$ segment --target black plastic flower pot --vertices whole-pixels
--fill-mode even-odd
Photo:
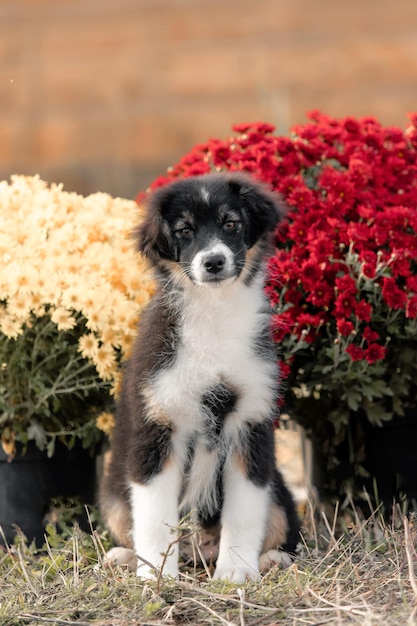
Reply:
[[[382,503],[388,511],[393,501],[404,504],[407,509],[417,509],[417,455],[416,451],[417,439],[417,406],[408,408],[404,416],[397,416],[380,427],[371,426],[369,422],[365,422],[363,427],[365,438],[365,457],[364,466],[369,474],[365,486],[377,504]]]
[[[8,544],[12,543],[19,528],[30,542],[34,541],[39,547],[44,543],[45,517],[50,509],[51,499],[59,497],[78,497],[82,503],[93,503],[96,483],[96,460],[94,455],[78,446],[70,450],[61,444],[57,444],[54,455],[51,459],[34,445],[29,445],[25,455],[18,450],[12,462],[0,448],[0,525],[2,532],[0,543],[4,544],[4,538]]]
[[[363,412],[352,413],[349,427],[350,434],[342,443],[335,445],[330,439],[319,445],[313,441],[313,472],[312,481],[322,498],[330,500],[340,499],[349,490],[356,504],[366,513],[370,514],[369,503],[374,510],[380,506],[380,511],[390,517],[394,503],[400,504],[404,512],[417,509],[417,406],[410,406],[406,411],[404,416],[395,416],[389,421],[380,426],[371,425]],[[369,498],[363,499],[364,489],[367,493]],[[337,462],[330,462],[333,457]]]

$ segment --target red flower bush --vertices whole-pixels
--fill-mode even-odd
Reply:
[[[294,127],[289,138],[277,136],[269,123],[243,124],[232,127],[236,135],[223,140],[214,139],[195,147],[164,175],[153,182],[151,189],[177,178],[225,170],[246,171],[268,184],[285,198],[290,210],[286,223],[276,234],[276,252],[269,264],[269,278],[266,291],[274,309],[273,332],[285,377],[283,405],[317,437],[330,426],[340,441],[352,412],[362,408],[370,421],[378,424],[396,414],[401,414],[407,401],[416,402],[417,353],[417,114],[410,114],[411,123],[405,132],[395,127],[383,127],[373,118],[336,120],[314,111],[308,123]]]

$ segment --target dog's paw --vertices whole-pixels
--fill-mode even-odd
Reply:
[[[231,582],[241,584],[248,580],[255,580],[259,577],[259,573],[256,568],[251,568],[245,565],[232,565],[228,567],[217,567],[213,576],[213,580],[221,580],[226,579]]]
[[[284,551],[272,550],[268,550],[259,557],[259,568],[262,573],[264,573],[276,566],[278,566],[284,569],[288,568],[293,562],[292,557],[288,553]]]
[[[135,572],[137,568],[137,558],[134,551],[130,549],[121,547],[114,547],[107,552],[103,560],[103,568],[110,568],[116,566],[122,566],[127,568],[131,572]]]

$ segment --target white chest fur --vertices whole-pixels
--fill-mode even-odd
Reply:
[[[153,395],[159,406],[169,418],[177,433],[188,435],[199,430],[201,422],[200,408],[202,395],[224,380],[237,391],[238,401],[232,416],[227,420],[229,430],[234,429],[246,421],[262,421],[270,412],[274,401],[277,373],[275,364],[264,358],[255,348],[256,337],[269,322],[269,312],[265,305],[261,280],[248,286],[238,281],[230,285],[216,289],[192,286],[184,295],[182,314],[183,318],[178,349],[173,365],[161,371],[153,381]]]

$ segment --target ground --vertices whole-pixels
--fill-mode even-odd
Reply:
[[[5,626],[27,625],[84,626],[154,626],[174,624],[215,624],[247,626],[268,625],[304,626],[310,624],[407,626],[417,625],[417,585],[415,571],[417,560],[417,518],[405,520],[398,511],[389,525],[380,518],[377,511],[371,520],[361,521],[355,511],[351,513],[336,511],[334,517],[329,519],[318,509],[307,507],[300,550],[294,564],[285,570],[273,569],[259,581],[239,586],[222,581],[211,581],[204,570],[193,569],[183,570],[180,580],[164,579],[145,583],[124,569],[106,569],[101,566],[109,541],[106,533],[98,529],[86,534],[76,528],[61,535],[56,534],[54,526],[49,527],[47,541],[41,552],[19,543],[0,553],[0,625]]]

